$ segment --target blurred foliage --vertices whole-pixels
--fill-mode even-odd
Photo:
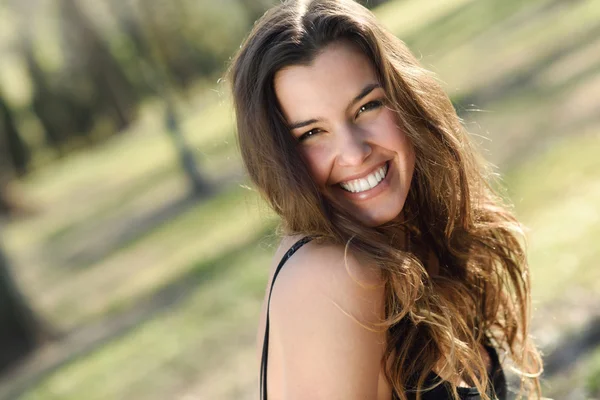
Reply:
[[[179,0],[168,2],[157,0],[114,0],[99,2],[80,0],[10,0],[0,4],[0,65],[0,159],[0,212],[19,207],[10,201],[8,182],[11,176],[24,176],[31,169],[46,163],[56,157],[62,157],[75,149],[91,146],[127,128],[136,117],[140,103],[150,96],[165,98],[188,96],[190,88],[200,79],[216,79],[254,20],[270,5],[269,1],[226,0],[217,2],[206,0]]]

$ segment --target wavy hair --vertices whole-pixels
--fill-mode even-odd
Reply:
[[[522,228],[501,196],[494,190],[492,170],[476,152],[450,100],[432,73],[422,67],[403,42],[381,26],[370,11],[351,0],[311,0],[305,1],[286,1],[266,12],[255,25],[234,59],[229,72],[236,114],[238,141],[245,166],[254,185],[281,219],[284,233],[316,236],[319,241],[347,245],[360,257],[364,257],[380,267],[385,283],[386,299],[385,320],[378,326],[387,331],[387,346],[382,366],[397,398],[405,400],[414,388],[418,399],[427,376],[439,366],[451,376],[463,377],[476,387],[485,399],[488,382],[485,364],[478,351],[478,343],[487,343],[507,352],[521,378],[520,393],[530,398],[540,396],[541,358],[529,336],[530,284]],[[290,133],[275,94],[274,75],[283,68],[295,65],[308,65],[327,45],[340,40],[349,40],[361,50],[372,63],[391,107],[415,150],[415,170],[401,218],[377,227],[366,227],[345,211],[334,207],[319,192],[297,150],[297,142]],[[428,252],[434,252],[440,263],[440,273],[430,277],[423,264]],[[408,244],[399,241],[399,237],[409,237]],[[453,387],[453,396],[458,399],[457,389]]]

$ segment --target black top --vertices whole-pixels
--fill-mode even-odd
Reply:
[[[272,281],[267,302],[266,325],[263,346],[260,373],[260,395],[261,400],[267,400],[267,371],[268,355],[269,333],[269,310],[270,300],[275,280],[285,262],[300,248],[313,238],[305,237],[295,243],[286,253],[282,258],[275,271]],[[507,395],[506,391],[506,380],[496,352],[492,346],[486,345],[485,347],[490,356],[492,365],[491,372],[488,377],[489,381],[488,390],[488,395],[491,399],[506,400]],[[421,396],[421,400],[442,400],[451,399],[451,386],[449,382],[445,382],[428,391],[424,391]],[[481,397],[476,387],[457,387],[457,391],[461,400],[480,400]],[[432,372],[427,379],[424,386],[431,386],[435,383],[441,381],[440,377]],[[416,398],[416,394],[408,389],[406,393],[410,399]],[[393,399],[397,399],[397,396],[393,395]]]

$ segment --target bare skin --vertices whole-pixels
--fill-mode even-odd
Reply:
[[[324,395],[308,392],[316,387],[325,386],[331,382],[321,383],[314,377],[309,384],[310,388],[297,386],[294,390],[295,378],[290,376],[285,354],[286,350],[280,345],[281,339],[281,334],[277,329],[275,305],[281,297],[274,292],[278,289],[286,292],[285,284],[286,274],[290,273],[289,267],[293,267],[297,270],[301,269],[304,265],[285,265],[278,277],[273,292],[270,314],[271,323],[270,330],[268,365],[268,400],[285,400],[309,398],[314,399],[351,399],[366,398],[380,400],[390,400],[392,395],[392,387],[386,379],[383,369],[379,364],[381,357],[370,362],[364,358],[357,362],[362,374],[369,375],[370,370],[374,376],[372,383],[373,389],[369,394],[361,397],[356,389],[351,393],[341,394],[337,397],[337,393]],[[259,364],[262,354],[262,346],[265,329],[266,308],[268,292],[276,266],[283,255],[301,237],[284,237],[274,256],[260,319],[257,337],[258,348],[257,357]],[[291,264],[294,257],[301,256],[301,252],[308,253],[313,249],[313,243],[307,243],[287,262]],[[300,368],[307,370],[313,369],[319,365],[320,361],[317,359],[304,363]],[[351,318],[339,311],[340,318],[345,319],[352,324],[356,324]],[[383,344],[376,349],[383,351],[384,340],[382,335],[378,340]],[[344,371],[336,369],[340,379],[344,380]],[[374,296],[383,299],[382,293],[372,292]],[[296,274],[292,279],[297,279],[301,275]],[[303,363],[295,357],[297,363]],[[352,341],[352,334],[347,338]],[[347,387],[347,382],[340,385]],[[321,336],[318,329],[316,335]],[[368,298],[367,301],[377,301]],[[356,394],[356,397],[348,397]]]
[[[285,384],[286,385],[283,349],[279,345],[277,328],[273,323],[273,315],[271,310],[270,343],[268,361],[268,396],[270,400],[290,399],[289,394],[286,394]],[[266,309],[268,293],[276,266],[287,250],[302,237],[298,236],[288,237],[283,238],[273,258],[273,262],[269,274],[269,282],[266,289],[258,327],[257,338],[257,360],[259,366],[262,355],[262,345],[264,336],[266,319]],[[380,366],[378,372],[376,396],[369,397],[379,400],[390,400],[392,397],[392,387],[385,377],[384,369]],[[448,376],[442,369],[442,363],[441,361],[435,371],[441,378],[458,387],[470,387],[461,377]],[[480,345],[480,353],[489,371],[491,363],[489,356],[483,345]],[[432,256],[428,265],[428,271],[433,272],[438,270],[439,266],[436,257]],[[303,251],[310,251],[310,242],[297,252],[297,254]],[[279,274],[278,281],[284,273],[285,267]],[[273,308],[273,298],[271,305]],[[298,398],[302,398],[301,394]]]

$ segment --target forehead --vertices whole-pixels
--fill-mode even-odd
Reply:
[[[284,113],[288,121],[292,119],[320,117],[328,112],[346,108],[349,102],[369,83],[377,83],[377,75],[369,59],[355,46],[347,42],[336,42],[325,47],[309,65],[298,65],[287,67],[276,73],[274,81],[275,91]]]

